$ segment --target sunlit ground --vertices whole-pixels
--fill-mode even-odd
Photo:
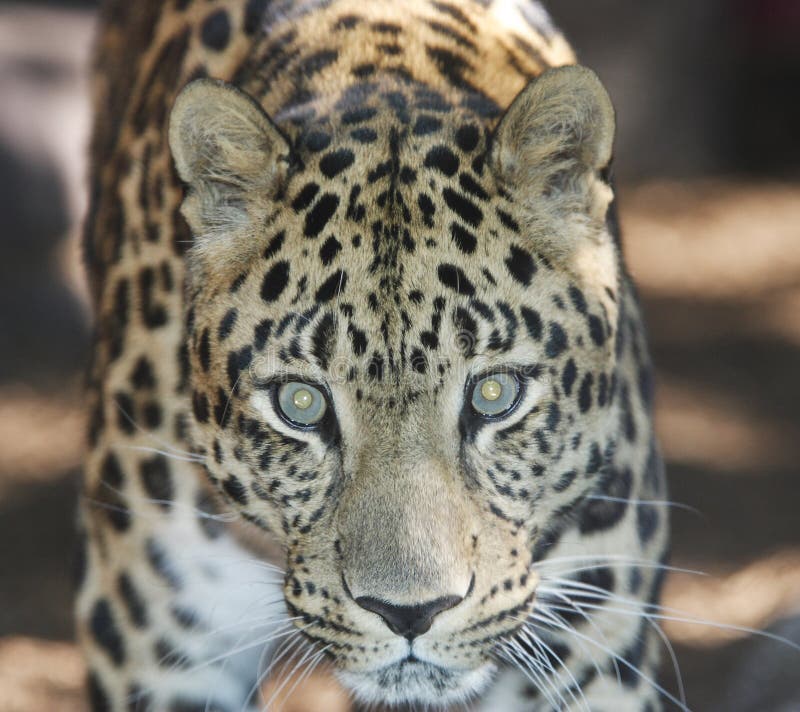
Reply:
[[[675,647],[692,709],[768,710],[742,682],[742,671],[765,667],[760,677],[771,693],[799,688],[800,654],[781,644],[724,627],[767,629],[800,641],[800,528],[796,512],[800,497],[800,377],[800,185],[759,184],[719,179],[692,183],[657,183],[623,187],[621,207],[628,262],[643,295],[659,377],[657,422],[669,469],[672,499],[697,511],[673,508],[673,565],[701,571],[706,575],[679,573],[668,576],[664,602],[674,620],[662,624]],[[80,365],[86,348],[85,303],[74,227],[84,204],[82,149],[87,123],[83,71],[91,28],[90,17],[79,13],[58,14],[58,43],[42,28],[53,27],[34,12],[0,10],[0,144],[53,169],[65,184],[63,234],[51,236],[34,258],[11,245],[11,256],[32,276],[58,288],[42,313],[57,312],[67,298],[80,326],[47,347],[54,353],[40,353],[41,344],[24,335],[1,343],[6,356],[0,386],[0,710],[83,710],[83,664],[71,642],[69,570],[72,513],[83,438]],[[291,712],[347,710],[346,696],[318,676],[307,681],[283,708]],[[266,699],[278,689],[274,681],[265,690]],[[709,620],[711,625],[692,624],[685,619]],[[56,75],[47,72],[54,63],[61,67]],[[6,318],[24,304],[4,311]],[[44,81],[47,95],[37,90]]]

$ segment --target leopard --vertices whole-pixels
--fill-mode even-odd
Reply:
[[[659,603],[669,544],[664,468],[653,426],[654,380],[641,308],[623,257],[612,168],[617,118],[609,95],[595,72],[583,66],[543,6],[530,0],[104,0],[94,52],[88,212],[83,242],[95,327],[87,384],[88,442],[78,516],[75,623],[88,668],[87,693],[93,710],[274,710],[262,683],[282,668],[303,675],[326,668],[359,709],[436,709],[513,712],[571,710],[654,712],[676,698],[658,680],[665,640],[650,614]]]

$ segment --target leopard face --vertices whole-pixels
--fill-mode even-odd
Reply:
[[[228,500],[249,522],[279,538],[286,550],[285,599],[300,629],[332,658],[342,680],[366,701],[442,703],[467,699],[484,688],[495,671],[495,645],[518,628],[535,601],[538,579],[532,565],[566,523],[579,519],[584,497],[604,474],[619,430],[615,343],[620,299],[616,249],[605,225],[611,192],[600,175],[610,159],[613,115],[605,92],[589,70],[571,67],[547,72],[520,95],[496,127],[468,109],[431,107],[436,98],[392,82],[303,126],[274,123],[250,97],[228,85],[201,79],[183,90],[171,115],[170,142],[178,171],[189,187],[183,209],[196,241],[190,253],[187,322],[195,443],[206,456],[208,475]]]

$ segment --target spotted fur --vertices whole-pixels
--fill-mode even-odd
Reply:
[[[641,315],[620,255],[609,177],[614,121],[609,99],[592,72],[573,66],[574,54],[538,4],[521,0],[392,1],[109,0],[104,7],[97,53],[91,207],[84,241],[97,322],[90,394],[92,409],[83,503],[77,605],[79,633],[91,667],[89,686],[93,709],[235,710],[260,705],[256,691],[265,656],[284,638],[296,640],[306,665],[326,657],[344,685],[363,702],[457,705],[473,698],[482,710],[659,710],[657,635],[642,612],[658,598],[667,534],[665,512],[649,502],[663,499],[662,465],[652,431],[650,368]],[[289,379],[314,382],[329,398],[330,414],[317,430],[298,430],[279,415],[273,384]],[[520,402],[508,417],[488,421],[471,412],[465,389],[476,377],[502,368],[522,382]],[[448,599],[428,631],[409,640],[355,599],[408,607]],[[619,619],[602,594],[623,596],[640,615]]]

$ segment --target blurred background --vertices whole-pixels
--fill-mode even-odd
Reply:
[[[658,375],[658,427],[668,463],[672,499],[698,509],[699,514],[672,509],[674,566],[703,570],[708,576],[676,574],[668,578],[664,603],[690,617],[767,630],[800,643],[800,183],[800,0],[674,0],[656,3],[638,0],[551,0],[551,10],[586,64],[599,71],[618,107],[619,130],[616,170],[628,264],[641,289]],[[87,71],[95,19],[95,1],[0,3],[0,502],[0,711],[84,710],[81,661],[72,643],[70,572],[73,514],[83,441],[82,378],[91,331],[77,238],[86,202],[86,147],[89,122]],[[674,621],[663,625],[676,649],[690,708],[699,711],[800,710],[800,654],[774,640]],[[675,675],[667,664],[664,677],[675,690]]]

